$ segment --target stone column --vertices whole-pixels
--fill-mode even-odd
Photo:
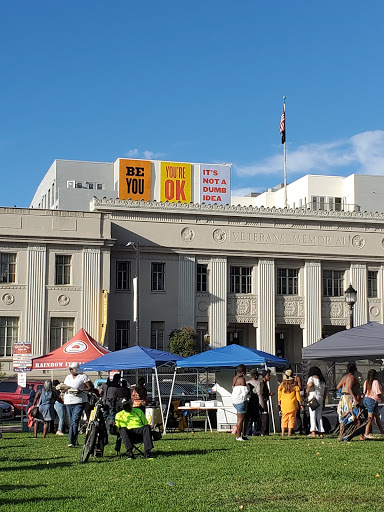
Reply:
[[[321,312],[322,293],[321,262],[309,261],[305,262],[304,277],[305,316],[303,335],[303,345],[304,347],[316,342],[322,338],[322,310]]]
[[[367,323],[368,319],[367,304],[367,268],[365,264],[351,264],[351,283],[353,287],[357,292],[357,301],[354,306],[353,311],[353,318],[355,327]],[[350,283],[346,283],[346,287],[348,287]]]
[[[82,306],[81,325],[97,342],[100,334],[100,307],[101,291],[100,286],[101,282],[100,267],[100,249],[96,248],[84,248],[83,253],[82,294]]]
[[[227,272],[227,258],[212,258],[211,263],[211,267],[212,277],[210,281],[211,283],[211,294],[210,317],[210,326],[209,330],[210,336],[210,344],[212,348],[217,348],[226,346],[227,342],[227,283],[228,279]]]
[[[42,355],[45,353],[48,347],[45,341],[48,337],[48,327],[46,330],[46,291],[45,287],[46,283],[47,254],[45,246],[29,246],[27,253],[27,279],[26,296],[25,321],[26,327],[25,331],[26,335],[25,340],[32,342],[32,351],[35,356]]]
[[[275,292],[276,288],[275,279],[275,265],[274,260],[259,260],[258,269],[258,318],[257,341],[257,349],[273,354],[275,354],[275,329],[276,325],[275,316]]]
[[[188,326],[195,328],[195,313],[194,309],[195,301],[195,284],[196,280],[195,275],[196,271],[195,258],[194,256],[179,255],[179,279],[178,302],[178,327]]]

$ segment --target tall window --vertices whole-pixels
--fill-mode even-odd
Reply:
[[[323,196],[312,196],[312,209],[315,210],[324,210],[325,208],[325,197]]]
[[[369,298],[373,298],[378,297],[378,272],[376,271],[368,271],[368,288],[367,292]]]
[[[154,291],[165,291],[165,263],[152,263],[151,281],[152,285],[151,290]]]
[[[344,295],[344,271],[328,270],[323,270],[323,295],[326,297],[339,297]]]
[[[71,268],[71,255],[56,255],[55,276],[55,285],[63,285],[70,284]]]
[[[277,287],[277,291],[278,295],[298,295],[298,279],[299,269],[278,269]]]
[[[18,342],[19,317],[0,317],[0,356],[12,356],[13,343]]]
[[[130,322],[125,320],[117,320],[115,324],[115,350],[119,350],[127,348],[130,346]]]
[[[116,290],[130,290],[131,274],[131,263],[128,261],[121,261],[116,263]]]
[[[251,293],[251,287],[252,267],[244,267],[230,266],[230,293]]]
[[[164,329],[165,325],[164,322],[160,322],[156,321],[157,322],[151,322],[151,348],[154,349],[160,350],[164,350]]]
[[[54,350],[58,348],[64,344],[72,338],[74,334],[74,318],[68,318],[52,317],[50,324],[50,351]]]
[[[53,182],[52,185],[52,206],[54,205],[55,199],[55,182]]]
[[[16,254],[12,253],[0,253],[0,283],[10,283],[15,282],[16,272]]]
[[[342,198],[340,197],[329,197],[328,200],[329,210],[333,210],[340,211],[342,210]]]
[[[196,327],[196,331],[198,342],[199,347],[201,352],[205,350],[206,346],[206,344],[204,340],[204,336],[209,333],[208,332],[208,323],[206,322],[198,322]]]
[[[208,266],[205,264],[197,264],[197,273],[196,277],[197,281],[197,292],[207,292],[208,287],[207,286],[207,280]]]

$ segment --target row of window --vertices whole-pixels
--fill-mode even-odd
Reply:
[[[229,293],[252,294],[252,267],[238,266],[230,266],[229,279]],[[299,269],[291,268],[277,268],[277,295],[299,295]],[[323,295],[327,297],[334,297],[343,296],[345,288],[344,277],[344,271],[338,270],[323,270]],[[71,285],[71,277],[72,255],[55,255],[55,285]],[[16,253],[0,253],[0,283],[12,283],[16,281]],[[131,290],[131,261],[117,261],[116,266],[116,290],[127,291]],[[165,263],[151,262],[151,291],[165,291]],[[208,264],[196,264],[196,292],[208,292]],[[378,296],[378,271],[367,271],[367,294],[370,299]]]
[[[75,318],[66,318],[52,317],[50,323],[50,351],[57,349],[71,339],[74,335]],[[19,328],[19,317],[0,317],[0,357],[8,356],[12,356],[12,351],[13,343],[18,342]],[[130,320],[116,320],[115,325],[115,350],[120,350],[131,346],[130,331]],[[151,348],[159,350],[163,350],[167,348],[164,343],[165,322],[161,321],[153,321],[151,324]],[[208,331],[208,323],[197,323],[197,330],[198,337],[202,350],[204,345],[204,336]]]
[[[73,181],[67,181],[67,188],[87,189],[92,190],[103,190],[105,189],[105,185],[101,183],[97,183],[84,181],[85,182],[71,180]]]

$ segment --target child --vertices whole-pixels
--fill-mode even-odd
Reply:
[[[295,382],[292,374],[292,370],[288,369],[283,376],[283,380],[278,389],[278,400],[282,413],[281,423],[282,437],[284,437],[286,428],[288,428],[288,436],[292,436],[296,417],[296,413],[301,403],[300,389]]]

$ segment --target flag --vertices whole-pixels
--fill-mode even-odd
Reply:
[[[285,133],[285,110],[283,106],[283,108],[280,124],[280,133],[282,137],[281,141],[283,145],[284,144],[286,140]]]

